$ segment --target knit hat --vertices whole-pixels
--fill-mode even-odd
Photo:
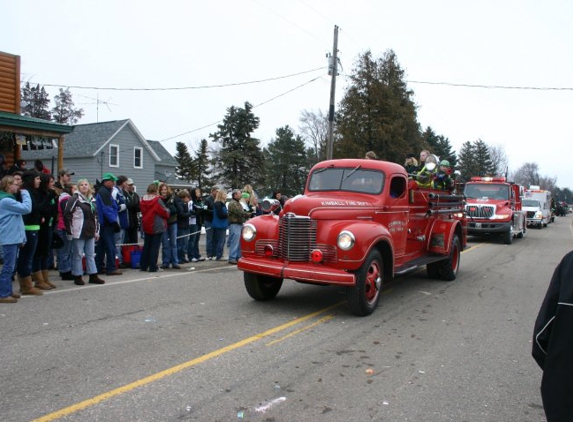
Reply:
[[[450,162],[447,160],[443,160],[440,162],[440,166],[449,167],[450,167]]]

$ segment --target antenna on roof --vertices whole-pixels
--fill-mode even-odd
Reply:
[[[110,102],[111,98],[110,97],[107,101],[101,100],[99,98],[99,92],[96,92],[96,98],[94,98],[82,95],[78,95],[78,96],[95,101],[96,102],[90,103],[87,104],[96,104],[96,122],[99,122],[99,104],[103,104],[107,107],[110,112],[112,111],[110,107],[110,105],[117,105],[119,104],[112,103]]]

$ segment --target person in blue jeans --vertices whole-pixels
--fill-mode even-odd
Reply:
[[[228,221],[228,210],[226,204],[226,200],[227,194],[225,190],[221,189],[217,193],[214,204],[212,228],[213,232],[213,243],[212,247],[215,254],[215,260],[220,261],[223,256],[226,234],[226,232],[229,226]]]
[[[170,215],[167,222],[167,228],[162,237],[162,264],[161,268],[166,269],[170,266],[175,269],[180,269],[178,256],[177,241],[177,214],[181,206],[178,201],[176,202],[177,197],[166,183],[159,184],[159,194],[161,197],[163,202],[170,212]]]
[[[12,277],[16,262],[18,250],[23,243],[26,242],[26,235],[22,215],[29,214],[32,209],[32,204],[30,194],[25,190],[20,190],[20,182],[15,181],[14,176],[5,176],[0,181],[0,244],[2,248],[4,261],[0,276],[0,303],[16,303],[20,295],[14,292],[12,288]],[[22,202],[16,200],[15,196],[19,189],[21,194]]]
[[[232,198],[228,205],[229,237],[229,264],[237,265],[240,254],[240,238],[243,224],[247,219],[251,217],[251,212],[244,209],[240,201],[242,193],[239,189],[232,191]]]
[[[109,276],[115,276],[123,274],[117,267],[116,262],[116,257],[115,234],[121,231],[118,214],[119,210],[119,206],[112,196],[112,192],[117,178],[111,173],[105,173],[102,178],[102,184],[97,192],[96,199],[96,208],[98,216],[98,221],[100,225],[100,238],[96,245],[96,262],[98,273],[104,273]]]
[[[204,202],[204,225],[206,233],[206,250],[207,260],[212,260],[216,252],[213,248],[213,234],[214,232],[212,228],[213,213],[215,198],[219,190],[218,186],[214,186],[211,190],[211,195],[206,198]]]

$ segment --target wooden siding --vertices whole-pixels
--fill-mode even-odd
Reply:
[[[0,110],[3,111],[16,114],[20,114],[20,57],[6,53],[0,51]]]

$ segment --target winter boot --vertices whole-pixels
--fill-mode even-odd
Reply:
[[[76,278],[72,275],[71,271],[67,271],[69,272],[61,272],[59,273],[62,280],[67,281],[65,280],[70,280],[70,281],[75,279]]]
[[[104,280],[99,278],[97,273],[95,274],[90,274],[89,277],[89,283],[94,284],[104,284],[105,282]]]
[[[0,303],[17,303],[18,301],[17,299],[10,296],[7,297],[1,298],[0,299]]]
[[[43,280],[43,275],[42,271],[37,271],[39,272],[32,273],[32,279],[35,283],[35,287],[42,290],[50,290],[53,288],[52,287],[45,283],[44,278]]]
[[[81,275],[79,276],[74,276],[74,284],[79,285],[85,285],[85,283]]]
[[[22,277],[18,275],[18,279],[20,286],[21,294],[24,295],[43,295],[43,292],[39,289],[33,287],[32,280],[31,276],[23,277]]]
[[[11,294],[11,298],[12,297],[16,299],[22,298],[20,297],[22,296],[18,293],[13,291]]]
[[[45,283],[51,287],[53,289],[55,289],[57,286],[50,281],[49,278],[49,270],[42,270],[42,274],[44,282]]]

